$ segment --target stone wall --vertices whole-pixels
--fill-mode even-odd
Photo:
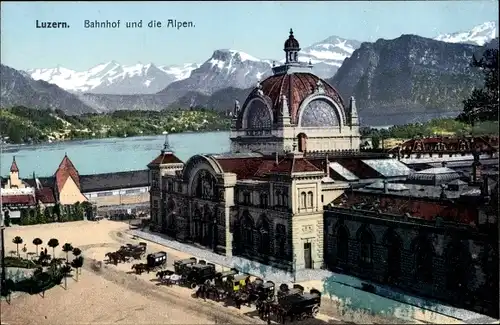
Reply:
[[[423,296],[433,297],[458,304],[473,304],[473,300],[479,301],[492,299],[485,294],[484,288],[489,285],[486,281],[492,268],[485,264],[485,254],[492,254],[498,257],[498,252],[488,252],[488,243],[495,240],[483,234],[477,233],[474,229],[438,227],[434,224],[414,224],[393,218],[384,220],[383,216],[374,217],[375,214],[368,211],[361,213],[337,213],[333,211],[325,211],[325,260],[328,268],[381,283],[388,283]],[[433,271],[429,281],[423,281],[418,272],[417,254],[419,237],[430,242],[432,261],[429,267]],[[389,253],[390,245],[386,239],[391,229],[401,239],[399,276],[392,280],[388,278],[389,270]],[[339,227],[345,227],[349,233],[347,263],[337,260],[338,249],[337,238]],[[370,265],[363,264],[361,260],[361,234],[364,230],[368,231],[373,235],[371,261]],[[459,287],[449,285],[449,275],[468,267],[476,272],[467,273],[466,279],[467,283],[460,282]],[[465,252],[459,257],[452,257],[451,251],[454,243],[463,245]],[[464,296],[473,297],[467,302]]]

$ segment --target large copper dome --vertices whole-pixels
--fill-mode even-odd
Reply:
[[[294,73],[292,74],[284,74],[271,76],[261,82],[260,88],[255,88],[248,97],[245,103],[244,108],[251,99],[255,97],[256,93],[260,90],[266,99],[273,112],[273,118],[276,122],[281,113],[282,101],[283,94],[287,97],[288,105],[290,113],[291,123],[298,123],[299,108],[301,104],[306,98],[315,93],[317,86],[319,80],[324,87],[324,95],[330,97],[339,107],[344,112],[344,106],[343,101],[339,93],[330,85],[325,81],[310,73]]]

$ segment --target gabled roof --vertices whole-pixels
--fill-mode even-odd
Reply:
[[[67,155],[65,155],[58,168],[55,174],[55,177],[57,189],[59,192],[63,187],[67,180],[70,176],[80,190],[80,185],[79,174],[77,170]]]

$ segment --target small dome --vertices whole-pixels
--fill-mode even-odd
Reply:
[[[284,49],[287,50],[300,50],[300,46],[298,41],[295,38],[293,34],[293,30],[291,28],[290,30],[290,34],[289,38],[285,41],[284,45]]]

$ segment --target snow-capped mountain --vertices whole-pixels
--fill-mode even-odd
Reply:
[[[200,65],[196,64],[186,64],[179,66],[157,66],[153,64],[144,64],[138,63],[130,66],[122,65],[114,61],[98,65],[86,71],[75,71],[59,66],[55,68],[26,70],[26,71],[34,80],[43,80],[57,85],[65,90],[79,93],[84,92],[90,92],[98,94],[152,94],[161,90],[169,83],[189,77],[190,73]]]
[[[260,80],[265,78],[271,74],[271,66],[272,64],[270,60],[262,60],[240,51],[225,49],[214,51],[211,57],[207,60],[198,68],[192,71],[191,75],[186,79],[174,82],[169,85],[159,93],[165,95],[170,100],[174,101],[185,94],[191,91],[209,95],[220,89],[231,87],[244,89],[254,85]]]
[[[168,95],[167,97],[175,100],[192,91],[207,95],[224,88],[236,88],[245,89],[254,86],[259,80],[264,79],[272,74],[271,66],[280,62],[285,62],[284,58],[276,61],[256,58],[244,52],[233,50],[216,50],[208,60],[192,72],[190,76],[186,79],[172,83],[159,93]],[[306,62],[310,61],[313,65],[313,73],[323,78],[332,77],[345,59],[351,55],[353,51],[361,45],[359,41],[347,40],[336,36],[332,36],[322,41],[305,48],[299,52],[299,61]]]
[[[213,86],[201,87],[201,92],[205,90],[209,92],[220,89],[220,86],[229,86],[239,88],[246,88],[271,74],[271,68],[273,60],[259,59],[241,51],[231,50],[216,50],[209,59],[202,64],[186,64],[178,66],[157,66],[153,64],[144,65],[140,63],[129,66],[122,65],[114,61],[98,65],[86,71],[76,71],[62,67],[35,69],[25,71],[34,79],[46,81],[55,84],[68,91],[79,93],[88,92],[98,94],[153,94],[164,89],[172,83],[191,78],[202,84],[212,82]],[[360,46],[360,42],[341,38],[336,36],[332,36],[324,40],[303,49],[300,53],[299,60],[313,63],[313,73],[324,78],[332,77],[345,58]],[[275,58],[277,64],[284,61],[284,58]],[[195,71],[194,75],[190,74]]]
[[[443,34],[438,36],[433,39],[437,40],[442,41],[450,43],[462,43],[482,46],[498,36],[498,31],[497,22],[491,21],[475,26],[471,30],[467,31],[458,32],[450,34]]]

